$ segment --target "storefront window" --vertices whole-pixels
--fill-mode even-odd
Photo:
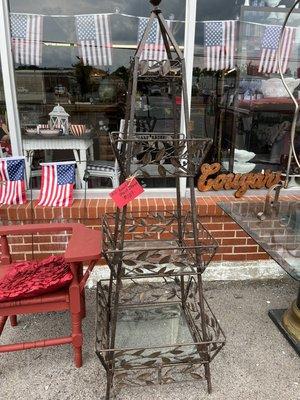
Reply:
[[[211,137],[214,141],[213,149],[207,161],[221,163],[223,171],[242,173],[284,170],[289,148],[290,125],[293,117],[294,107],[280,80],[276,58],[280,28],[289,9],[287,1],[277,8],[271,1],[257,1],[213,0],[209,2],[198,0],[193,78],[192,107],[193,135]],[[299,82],[299,29],[287,30],[283,53],[284,74],[289,80],[291,89],[297,97]],[[289,28],[299,27],[300,12],[296,8],[288,23]],[[222,44],[217,41],[222,39],[227,46],[224,54],[216,48]],[[295,143],[296,151],[300,153],[300,142]],[[219,59],[215,56],[218,51]]]
[[[11,145],[10,140],[9,127],[7,119],[6,107],[4,91],[2,75],[1,70],[0,71],[0,158],[10,156],[11,154]]]
[[[112,1],[46,0],[42,2],[15,0],[10,0],[10,13],[20,16],[31,14],[43,15],[43,28],[40,65],[30,65],[21,57],[15,58],[15,71],[18,101],[24,151],[31,164],[34,178],[30,181],[34,187],[39,187],[39,176],[38,172],[40,161],[55,161],[74,160],[75,157],[82,175],[86,167],[85,160],[92,165],[88,186],[92,188],[112,186],[112,179],[104,173],[101,178],[101,165],[108,168],[114,168],[114,156],[110,145],[108,133],[119,129],[121,120],[124,116],[126,92],[128,83],[130,59],[133,55],[136,47],[139,27],[139,17],[148,17],[151,9],[149,2],[136,0],[127,1],[123,0]],[[99,23],[98,28],[110,33],[111,47],[110,54],[102,54],[103,57],[111,57],[111,62],[106,59],[105,65],[96,67],[84,62],[86,54],[79,54],[74,15],[96,14],[111,13],[106,19]],[[169,129],[170,111],[168,88],[160,85],[139,85],[138,108],[136,116],[138,129],[152,129],[160,132]],[[165,19],[172,19],[171,28],[177,41],[182,45],[184,40],[185,1],[174,0],[163,3]],[[51,113],[65,113],[70,133],[69,139],[81,140],[80,148],[65,143],[64,136],[51,137],[51,131],[55,124],[51,119]],[[157,186],[173,186],[173,182],[162,179],[158,182],[145,179],[144,185],[148,187]],[[22,19],[11,22],[11,29],[20,30]],[[13,40],[13,54],[18,43]],[[95,51],[92,45],[86,51]],[[79,33],[80,26],[78,22],[77,27]],[[52,144],[58,142],[58,147]],[[85,24],[84,29],[90,28]]]

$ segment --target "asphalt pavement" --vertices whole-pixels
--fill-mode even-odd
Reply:
[[[268,317],[268,309],[273,308],[286,308],[296,296],[297,286],[291,279],[284,280],[251,282],[205,282],[206,297],[226,334],[227,342],[224,348],[217,356],[211,365],[213,388],[213,393],[209,395],[204,382],[194,382],[156,386],[151,386],[123,389],[117,398],[124,400],[200,400],[204,399],[215,400],[300,400],[300,359]],[[78,370],[73,366],[71,346],[61,346],[10,353],[0,354],[0,400],[75,400],[79,399],[94,400],[103,399],[105,388],[105,373],[94,351],[95,329],[95,291],[89,290],[87,294],[88,315],[84,322],[84,366]],[[1,338],[1,343],[16,342],[27,339],[31,340],[69,334],[69,319],[67,314],[51,314],[24,316],[19,317],[19,327],[13,328],[7,325]]]

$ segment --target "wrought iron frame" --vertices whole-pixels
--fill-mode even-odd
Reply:
[[[151,213],[129,213],[126,206],[112,215],[105,216],[103,224],[104,244],[103,253],[110,268],[110,279],[106,284],[102,281],[98,282],[97,297],[96,352],[106,371],[107,379],[106,400],[111,398],[113,391],[121,380],[121,386],[130,382],[135,384],[166,383],[176,381],[177,372],[184,373],[195,379],[206,379],[208,389],[211,393],[211,382],[210,363],[225,343],[225,337],[203,296],[202,274],[217,250],[217,243],[201,224],[197,211],[194,184],[194,176],[213,142],[209,139],[194,139],[190,135],[186,79],[185,60],[158,6],[160,0],[150,0],[154,7],[132,62],[128,91],[124,131],[110,133],[111,143],[120,167],[120,179],[121,183],[130,177],[132,173],[148,177],[174,177],[176,184],[176,210]],[[180,305],[193,341],[190,345],[194,346],[195,354],[186,356],[182,349],[185,345],[171,343],[167,346],[155,346],[152,350],[148,348],[116,348],[117,327],[121,311],[135,307],[143,309],[147,307],[168,307],[175,304]],[[169,82],[172,99],[174,125],[172,133],[145,132],[141,133],[135,132],[135,108],[138,79]],[[144,47],[154,20],[158,21],[166,50],[167,59],[159,62],[151,59],[148,63],[140,60]],[[176,114],[175,90],[178,83],[182,84],[183,107],[186,136],[177,131]],[[180,177],[186,177],[190,188],[190,208],[187,212],[183,210],[180,189]],[[128,355],[136,357],[134,363],[128,361]],[[168,355],[161,347],[170,349]],[[129,287],[126,283],[130,279],[132,283]],[[160,290],[156,284],[160,280]],[[146,286],[151,286],[150,294]],[[173,376],[171,369],[177,371]],[[166,286],[171,287],[170,291],[166,290]],[[130,234],[134,239],[127,239]],[[155,278],[155,283],[148,283]],[[199,368],[204,370],[199,374]]]

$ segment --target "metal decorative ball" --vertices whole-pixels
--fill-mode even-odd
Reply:
[[[150,3],[154,6],[156,7],[157,6],[161,3],[161,0],[150,0]]]

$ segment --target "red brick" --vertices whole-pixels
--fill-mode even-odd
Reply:
[[[44,212],[43,207],[35,207],[34,211],[34,215],[35,219],[40,220],[44,220]],[[28,216],[29,218],[31,217],[29,216]]]
[[[235,236],[238,237],[246,237],[248,238],[249,236],[246,232],[242,230],[237,230]]]
[[[223,256],[223,260],[226,261],[242,261],[246,260],[246,254],[224,254]]]
[[[32,250],[37,251],[38,249],[38,245],[36,244],[32,244],[34,245],[27,243],[29,244],[18,244],[11,246],[11,252],[14,253],[20,253],[31,252]]]
[[[204,203],[205,204],[199,204],[197,205],[198,213],[200,216],[207,215],[208,215],[208,209],[209,209],[208,205]]]
[[[8,237],[8,239],[9,243],[13,244],[20,243],[24,243],[25,241],[24,242],[24,237],[20,236],[12,236]]]
[[[266,253],[253,253],[251,254],[247,254],[247,260],[265,260],[270,258],[268,254]]]
[[[235,237],[235,231],[212,231],[210,232],[213,237],[217,239],[218,238],[228,237],[233,238]]]
[[[162,233],[158,235],[159,237],[159,239],[164,240],[170,240],[174,239],[174,235],[173,235],[169,232],[165,232],[163,233]]]
[[[7,206],[7,215],[10,220],[18,220],[17,210],[16,206]]]
[[[51,236],[49,235],[39,235],[37,234],[32,236],[26,237],[25,243],[32,243],[30,242],[37,243],[50,243],[51,241]]]
[[[165,210],[165,204],[162,198],[157,198],[159,199],[156,199],[157,206],[157,210]]]
[[[218,206],[216,206],[215,213],[216,216],[221,216],[225,215],[224,211]]]
[[[141,212],[145,212],[148,211],[148,205],[147,201],[144,201],[147,199],[141,199],[140,204],[140,210]]]
[[[96,218],[92,219],[90,218],[88,219],[84,219],[84,225],[93,226],[97,227],[98,226],[102,225],[102,223],[101,218]],[[83,224],[83,219],[82,222]]]
[[[43,217],[46,219],[53,219],[54,217],[54,209],[56,208],[52,207],[43,207]]]
[[[217,215],[219,216],[214,216],[213,219],[215,222],[221,222],[225,223],[226,221],[226,223],[231,222],[232,224],[232,219],[231,219],[226,215]]]
[[[50,251],[59,252],[57,251],[61,252],[65,250],[66,248],[66,244],[64,243],[49,243],[45,244],[41,243],[43,244],[39,244],[39,251],[42,252],[52,252]]]
[[[181,203],[182,203],[182,209],[185,211],[190,211],[191,209],[191,205],[188,199],[183,199]],[[206,206],[206,205],[204,202],[203,204]]]
[[[71,213],[72,211],[72,207],[64,207],[62,210],[62,216],[65,220],[66,219],[71,222],[74,217]]]
[[[157,209],[157,205],[155,199],[151,198],[148,198],[148,200],[149,210],[154,211],[158,210]]]
[[[232,245],[236,246],[237,245],[245,245],[246,243],[246,239],[240,238],[223,238],[221,243],[224,245]]]
[[[228,223],[224,223],[224,230],[234,230],[238,229],[238,225],[234,222],[226,222]]]
[[[257,253],[258,251],[258,246],[235,246],[235,253]]]
[[[114,202],[113,203],[112,199],[108,198],[107,200],[106,198],[105,209],[105,213],[114,213],[116,210],[116,206]]]
[[[165,209],[171,211],[173,211],[176,207],[176,199],[170,199],[166,198],[164,199],[165,205]]]
[[[20,261],[29,260],[33,257],[30,258],[29,254],[25,253],[21,253],[23,254],[13,254],[12,256],[12,260],[13,262]]]
[[[220,245],[217,250],[219,254],[220,253],[229,253],[229,254],[233,253],[233,246],[226,246]]]
[[[85,216],[84,213],[85,213],[83,201],[81,200],[75,200],[72,206],[71,208],[70,206],[71,212],[71,217],[74,218],[81,218]]]
[[[36,218],[35,214],[34,203],[28,203],[24,205],[20,205],[18,208],[18,219],[21,220],[34,221]]]
[[[64,243],[68,242],[71,236],[72,235],[54,235],[51,237],[51,241],[56,243],[56,242],[60,243]]]
[[[212,261],[221,261],[223,258],[222,254],[215,254],[213,258],[212,257]]]
[[[223,230],[223,224],[221,223],[203,223],[204,227],[210,231],[212,230],[216,231],[217,230]]]

